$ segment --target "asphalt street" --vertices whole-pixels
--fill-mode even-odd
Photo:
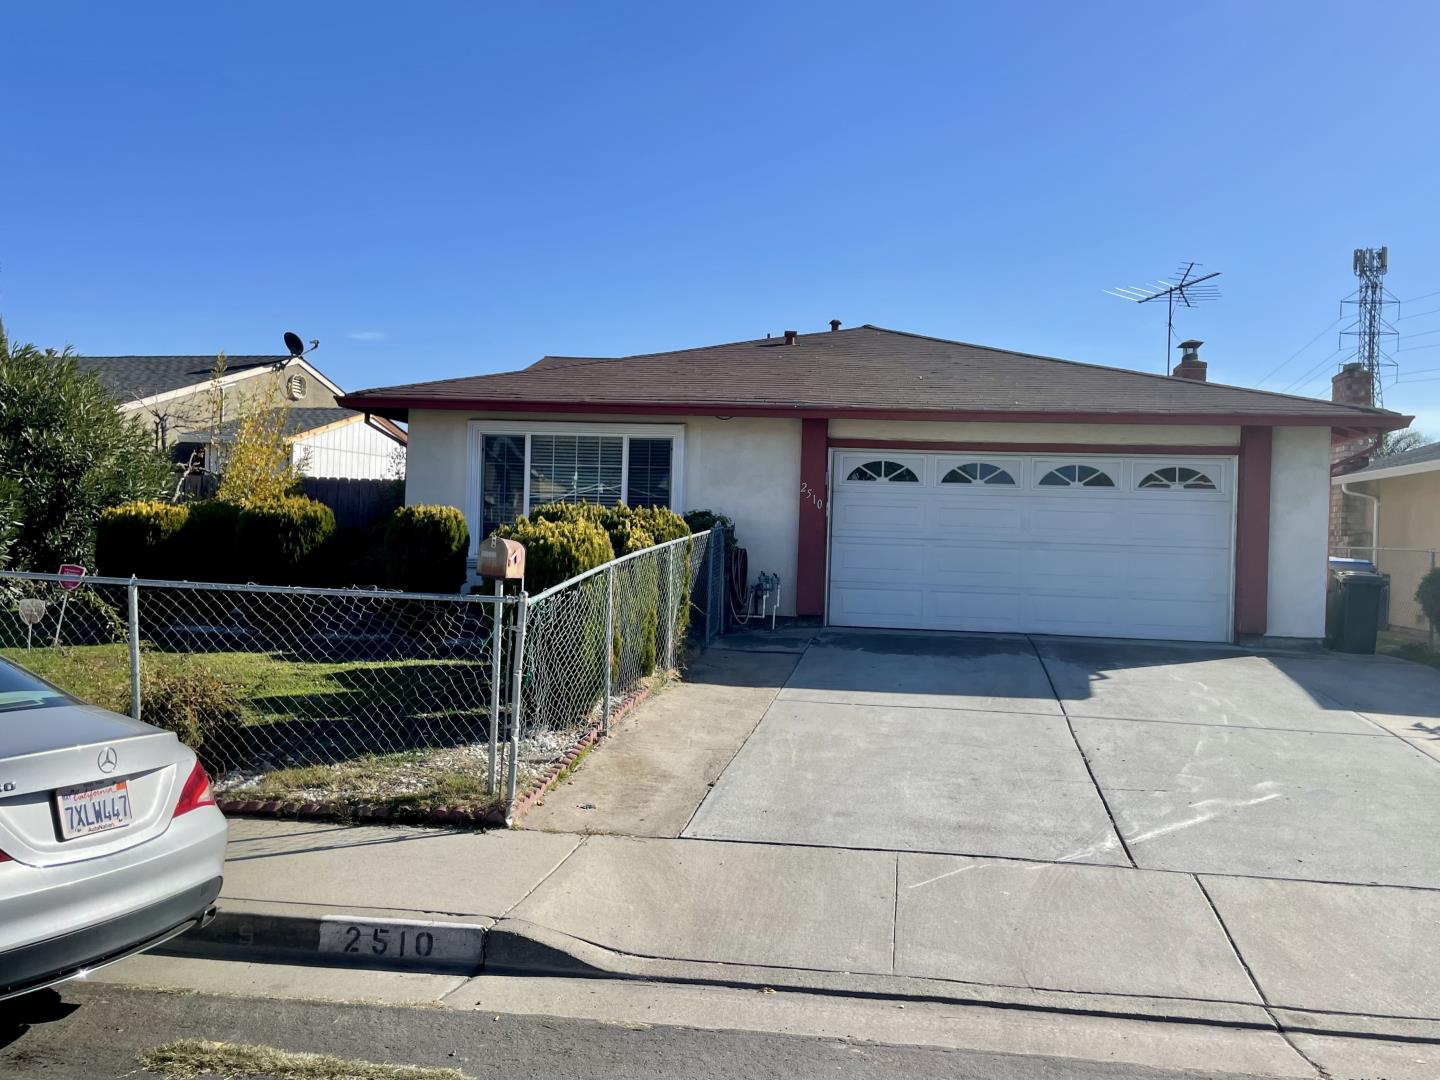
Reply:
[[[51,1080],[96,1080],[101,1077],[150,1076],[138,1063],[140,1053],[176,1039],[197,1038],[335,1055],[346,1059],[455,1068],[477,1080],[491,1077],[596,1080],[662,1077],[671,1080],[727,1080],[743,1078],[890,1080],[895,1077],[959,1080],[1239,1080],[1234,1074],[1168,1070],[1048,1057],[887,1045],[850,1040],[810,1038],[745,1031],[722,1031],[425,1008],[255,999],[159,992],[114,986],[74,985],[0,1005],[0,1075]]]

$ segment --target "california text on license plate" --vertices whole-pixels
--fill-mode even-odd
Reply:
[[[125,826],[133,816],[127,780],[121,780],[56,790],[56,801],[62,840]]]

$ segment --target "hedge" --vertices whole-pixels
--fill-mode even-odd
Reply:
[[[244,580],[244,570],[237,564],[236,531],[241,509],[238,505],[211,499],[188,503],[189,515],[178,537],[179,553],[175,575],[192,581],[229,582]]]
[[[173,565],[180,546],[177,539],[188,519],[189,511],[185,505],[159,501],[136,501],[105,509],[100,515],[96,535],[96,553],[97,573],[105,576],[155,578],[173,576]]]
[[[499,527],[494,534],[518,542],[526,548],[525,588],[533,595],[586,571],[604,564],[614,558],[611,543],[605,531],[597,522],[578,517],[568,520],[533,519],[521,516],[513,523]]]
[[[385,531],[385,551],[387,584],[402,591],[435,593],[456,592],[465,582],[469,535],[464,515],[459,509],[448,506],[416,505],[400,507],[392,515]]]
[[[236,527],[236,546],[240,565],[245,568],[250,579],[263,584],[301,584],[313,555],[335,531],[334,513],[324,504],[304,497],[288,496],[268,503],[244,507],[238,517]]]

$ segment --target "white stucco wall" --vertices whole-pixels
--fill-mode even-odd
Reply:
[[[761,571],[777,572],[781,579],[781,615],[794,615],[797,548],[800,436],[800,420],[615,415],[556,416],[552,414],[482,413],[438,410],[411,410],[406,485],[406,503],[442,504],[465,508],[467,487],[466,464],[468,423],[475,419],[641,423],[683,424],[685,428],[685,467],[682,510],[711,509],[734,518],[738,542],[747,549],[751,579]]]
[[[995,442],[1134,444],[1217,446],[1238,446],[1240,435],[1238,427],[1211,426],[1115,425],[913,421],[883,421],[856,419],[838,419],[830,421],[830,438],[841,438]]]
[[[1274,428],[1271,476],[1267,635],[1279,637],[1319,638],[1324,634],[1330,476],[1330,429],[1324,428]]]

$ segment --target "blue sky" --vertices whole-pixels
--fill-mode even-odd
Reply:
[[[1327,394],[1353,247],[1389,245],[1391,290],[1406,303],[1398,358],[1409,373],[1385,398],[1440,436],[1440,150],[1435,137],[1440,6],[1429,3],[999,4],[831,3],[819,4],[11,4],[0,18],[0,314],[15,337],[97,353],[277,352],[284,329],[323,340],[315,361],[349,389],[519,367],[548,352],[599,355],[649,351],[864,322],[1107,364],[1163,371],[1164,313],[1121,303],[1101,290],[1163,276],[1185,259],[1223,272],[1221,301],[1181,315],[1181,335],[1202,337],[1214,380]]]

